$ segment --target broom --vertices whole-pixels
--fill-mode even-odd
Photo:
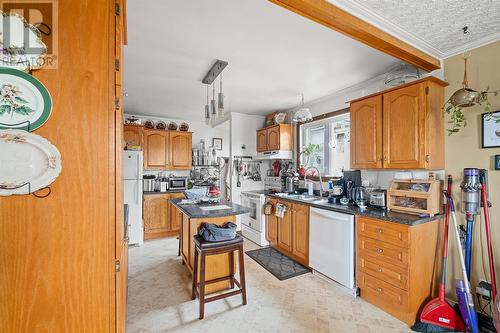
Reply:
[[[410,328],[414,331],[426,333],[435,333],[461,331],[464,331],[464,325],[460,317],[451,305],[446,301],[445,296],[446,268],[448,244],[449,217],[450,215],[450,205],[446,204],[443,241],[442,258],[442,267],[441,280],[439,286],[439,295],[427,303],[423,309],[420,316],[420,320]],[[447,191],[447,195],[451,194],[452,179],[451,175],[448,176]]]

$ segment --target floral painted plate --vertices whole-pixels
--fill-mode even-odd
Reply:
[[[0,129],[13,128],[28,130],[27,122],[30,122],[29,130],[34,131],[43,125],[48,119],[52,111],[52,100],[48,91],[45,87],[39,80],[32,76],[19,70],[7,68],[0,68]]]
[[[61,155],[57,148],[44,138],[38,135],[21,130],[13,129],[0,130],[0,173],[0,196],[7,196],[17,194],[28,194],[44,188],[50,185],[59,175],[61,171]],[[21,186],[30,182],[30,186]]]

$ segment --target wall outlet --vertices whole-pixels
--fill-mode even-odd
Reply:
[[[476,293],[481,295],[485,298],[490,299],[491,297],[491,284],[483,280],[482,281],[481,280],[476,288]]]

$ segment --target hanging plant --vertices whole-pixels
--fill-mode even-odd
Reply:
[[[500,123],[500,116],[493,116],[491,108],[491,103],[488,99],[489,94],[497,96],[500,90],[494,91],[489,91],[489,87],[484,91],[477,91],[469,88],[467,76],[467,57],[464,57],[464,78],[462,84],[462,88],[453,93],[451,97],[448,99],[443,107],[444,113],[449,115],[450,119],[448,122],[451,126],[447,129],[448,135],[459,132],[461,128],[466,127],[467,123],[465,115],[462,110],[465,108],[471,107],[477,105],[484,105],[485,112],[488,113],[488,119],[493,119],[498,123]]]

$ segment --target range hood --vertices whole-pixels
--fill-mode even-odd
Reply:
[[[291,151],[280,150],[278,151],[270,151],[259,153],[254,157],[254,159],[259,160],[268,160],[275,159],[288,160],[292,160],[293,158],[293,152]]]

